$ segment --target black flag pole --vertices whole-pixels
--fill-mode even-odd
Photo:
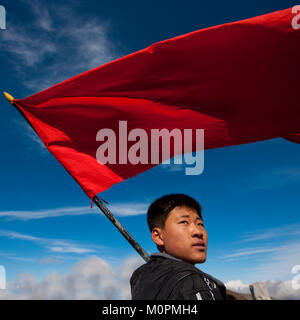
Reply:
[[[149,261],[150,257],[149,256],[139,244],[135,240],[121,224],[114,216],[110,211],[97,196],[94,196],[93,200],[94,202],[97,206],[113,224],[138,253],[144,260],[145,262]],[[14,98],[9,94],[5,92],[4,93],[4,94],[6,98],[12,105],[16,107],[16,108],[25,119],[30,126],[35,131],[34,129],[28,120],[21,111],[15,104],[14,102]]]
[[[93,200],[94,202],[98,207],[114,225],[119,231],[133,247],[138,253],[145,261],[146,263],[150,259],[148,255],[143,249],[128,232],[114,216],[110,211],[97,196],[94,196]]]

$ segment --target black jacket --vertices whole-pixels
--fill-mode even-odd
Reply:
[[[226,288],[222,282],[203,272],[191,264],[164,253],[156,253],[151,255],[150,261],[136,269],[130,278],[132,300],[222,300],[226,299]]]

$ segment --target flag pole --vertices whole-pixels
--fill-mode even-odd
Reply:
[[[114,216],[110,211],[97,196],[94,196],[93,200],[94,202],[98,207],[114,225],[132,246],[137,252],[145,261],[146,263],[150,259],[148,255],[143,249],[136,241],[121,224]]]
[[[144,260],[146,263],[150,259],[148,255],[143,249],[134,239],[128,232],[114,216],[110,211],[97,196],[94,196],[93,200],[94,202],[97,206],[106,216],[114,225],[125,238],[133,247]],[[16,107],[17,107],[12,96],[6,92],[3,92],[5,97],[10,103]],[[26,117],[23,114],[19,108],[16,109],[22,114],[22,115],[25,119],[30,125],[32,127],[30,123]],[[35,132],[34,128],[33,129]]]

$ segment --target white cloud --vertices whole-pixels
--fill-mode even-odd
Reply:
[[[81,299],[131,299],[129,280],[134,270],[144,262],[140,257],[132,257],[125,260],[122,264],[117,267],[112,267],[108,262],[103,259],[93,256],[78,262],[66,272],[60,274],[56,272],[49,273],[42,279],[38,281],[33,275],[27,274],[20,274],[16,280],[6,283],[7,290],[0,290],[0,299],[36,299],[40,300],[47,299],[51,300],[56,299],[68,299],[72,300]],[[300,299],[300,289],[294,290],[291,281],[270,280],[265,282],[270,295],[274,298],[279,299]],[[245,284],[240,280],[230,280],[224,284],[230,290],[241,293],[250,293],[249,284]]]
[[[19,233],[12,231],[8,231],[0,230],[0,236],[8,237],[9,238],[13,239],[17,239],[33,241],[41,241],[44,239],[36,237]]]
[[[149,204],[150,203],[138,202],[133,202],[131,203],[117,203],[109,205],[108,206],[111,212],[117,216],[133,216],[146,214]]]
[[[69,207],[52,209],[48,209],[32,211],[28,210],[28,211],[24,210],[12,211],[0,211],[0,217],[7,217],[13,219],[19,219],[23,220],[38,219],[54,217],[65,216],[72,216],[90,214],[95,214],[97,213],[96,208],[90,208],[87,206],[83,207]]]
[[[48,209],[33,211],[28,210],[10,211],[0,211],[0,217],[6,217],[12,219],[19,219],[23,220],[38,219],[54,217],[65,216],[73,216],[91,214],[104,214],[97,208],[95,204],[93,208],[87,206],[77,207],[69,207],[52,209]],[[132,216],[146,214],[149,203],[139,202],[133,202],[131,203],[118,203],[108,204],[107,206],[110,210],[115,216]]]
[[[296,290],[293,288],[291,280],[287,281],[272,280],[270,281],[266,281],[267,288],[271,297],[282,300],[300,300],[300,289]]]
[[[72,246],[67,244],[63,244],[62,246],[50,246],[49,249],[50,251],[60,253],[74,253],[81,254],[93,252],[96,250],[90,249],[79,247]]]
[[[281,300],[299,300],[300,298],[300,289],[296,290],[293,288],[291,280],[286,281],[274,280],[267,280],[269,281],[264,281],[266,284],[269,295],[273,298]],[[226,288],[236,292],[250,294],[249,285],[244,283],[240,280],[231,280],[225,283]]]
[[[250,294],[249,284],[245,284],[240,280],[231,280],[225,283],[226,288],[239,293],[245,293]]]
[[[36,299],[40,300],[47,299],[69,299],[73,300],[82,299],[130,299],[130,287],[129,280],[132,273],[137,267],[143,263],[142,259],[138,257],[130,258],[124,261],[124,263],[117,268],[113,268],[104,260],[97,257],[92,257],[78,262],[64,274],[59,274],[55,272],[49,274],[43,279],[39,281],[33,276],[29,274],[22,274],[15,281],[7,283],[7,290],[0,290],[0,299]]]
[[[76,242],[77,241],[55,239],[43,238],[33,236],[19,233],[14,231],[10,231],[0,230],[0,236],[6,237],[12,239],[17,239],[26,241],[30,241],[42,246],[48,249],[49,251],[59,253],[71,253],[82,254],[96,252],[96,249],[100,249],[104,246],[89,245],[85,245],[84,247]]]

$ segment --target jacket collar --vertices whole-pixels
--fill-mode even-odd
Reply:
[[[172,259],[178,261],[183,261],[182,259],[176,258],[169,254],[165,253],[157,252],[159,253],[155,253],[151,254],[150,258],[151,257],[157,257],[157,256],[169,259]]]

